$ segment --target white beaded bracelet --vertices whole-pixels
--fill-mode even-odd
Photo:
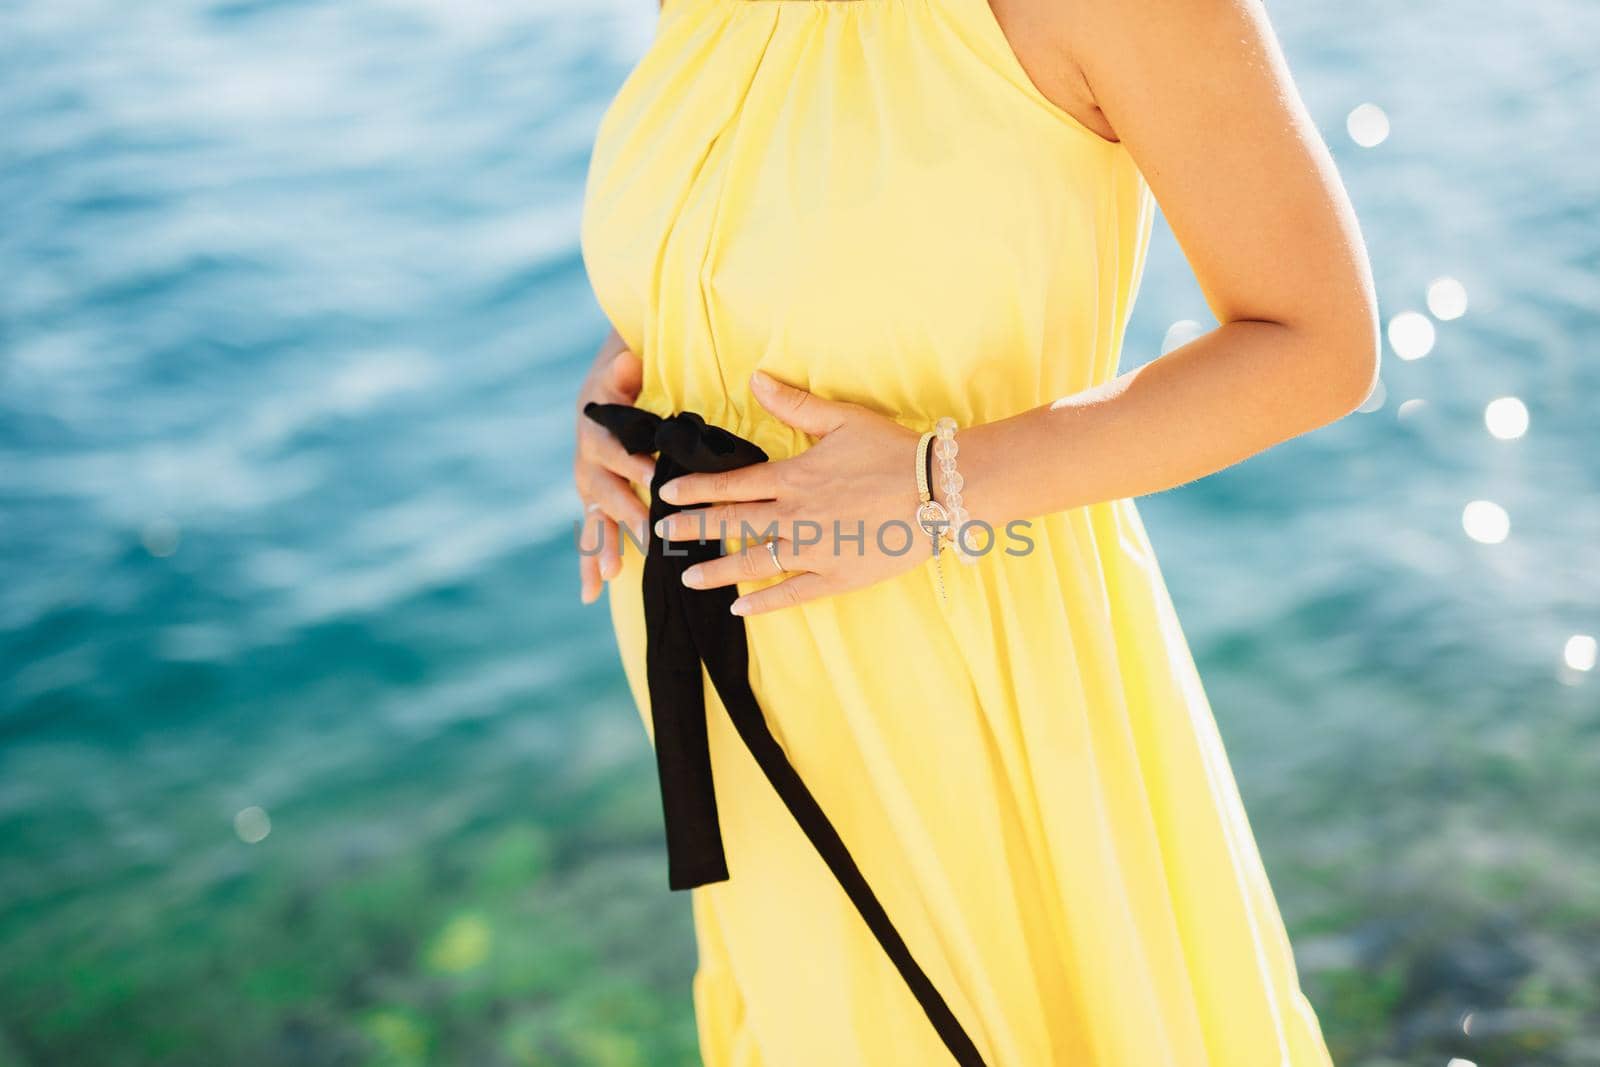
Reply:
[[[961,533],[970,516],[963,504],[964,477],[957,471],[956,460],[959,448],[955,438],[958,427],[954,419],[947,416],[937,420],[934,427],[935,441],[932,448],[940,468],[940,485],[945,497],[943,502],[948,515],[948,531],[958,557],[963,563],[975,563],[978,557],[969,548]]]

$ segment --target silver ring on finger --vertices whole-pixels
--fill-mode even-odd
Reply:
[[[778,573],[784,573],[788,570],[782,563],[779,552],[779,543],[776,539],[765,542],[767,550],[776,568]]]

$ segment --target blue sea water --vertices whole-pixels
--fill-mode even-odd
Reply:
[[[694,1061],[687,898],[666,892],[650,751],[618,669],[603,607],[578,604],[569,477],[574,390],[604,331],[576,249],[582,181],[598,115],[652,33],[649,0],[510,4],[476,0],[175,0],[161,5],[18,0],[0,6],[0,1064],[682,1064]],[[1600,98],[1600,8],[1585,0],[1400,4],[1274,5],[1290,64],[1352,192],[1373,257],[1385,319],[1421,311],[1437,337],[1425,358],[1385,353],[1382,389],[1364,411],[1225,472],[1140,503],[1207,686],[1313,999],[1340,1064],[1600,1062],[1600,839],[1590,800],[1600,779],[1600,677],[1584,665],[1584,635],[1600,635],[1600,157],[1592,151]],[[1156,356],[1174,323],[1210,321],[1177,247],[1159,231],[1127,343],[1129,365]],[[1462,525],[1470,501],[1498,503],[1511,523],[1503,543],[1479,544]],[[1486,432],[1486,404],[1520,397],[1530,428],[1513,441]],[[1469,302],[1459,319],[1429,316],[1426,291],[1441,276],[1461,281]],[[1359,147],[1346,119],[1363,102],[1387,114],[1388,139]]]

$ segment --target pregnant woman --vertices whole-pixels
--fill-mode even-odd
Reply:
[[[1178,486],[1345,415],[1370,393],[1378,362],[1375,305],[1364,249],[1346,196],[1255,0],[729,0],[665,0],[653,42],[602,118],[589,174],[581,246],[597,299],[615,328],[581,390],[576,481],[586,507],[581,596],[607,598],[623,662],[661,771],[672,888],[690,889],[699,957],[693,990],[701,1053],[708,1067],[1055,1067],[1313,1067],[1330,1063],[1203,690],[1132,497]],[[1220,325],[1136,370],[1118,373],[1121,348],[1158,202]]]

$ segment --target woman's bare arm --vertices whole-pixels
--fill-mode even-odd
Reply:
[[[1011,0],[1056,20],[1098,108],[1144,173],[1220,325],[1215,330],[1103,386],[962,434],[961,458],[971,515],[996,524],[1096,501],[1155,492],[1204,476],[1348,413],[1367,397],[1376,376],[1379,349],[1375,299],[1368,262],[1351,206],[1327,151],[1297,93],[1261,6],[1251,0]]]

